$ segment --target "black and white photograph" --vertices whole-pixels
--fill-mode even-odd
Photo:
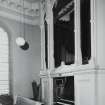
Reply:
[[[105,0],[0,0],[0,105],[105,105],[105,42]]]

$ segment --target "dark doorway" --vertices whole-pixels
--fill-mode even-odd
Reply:
[[[54,83],[53,87],[54,101],[55,104],[53,105],[60,105],[61,102],[63,104],[61,105],[65,104],[74,105],[74,99],[75,101],[74,96],[74,76],[70,76],[66,77],[62,77],[54,78],[53,81],[53,85]]]

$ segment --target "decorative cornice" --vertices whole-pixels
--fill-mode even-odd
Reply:
[[[25,21],[23,22],[34,25],[38,22],[35,21],[39,21],[40,12],[38,11],[40,11],[40,7],[39,2],[35,2],[33,3],[25,1],[26,0],[0,0],[0,16],[5,17],[10,19],[14,19],[15,20],[20,21],[19,17],[24,17]],[[23,2],[24,1],[24,4]]]

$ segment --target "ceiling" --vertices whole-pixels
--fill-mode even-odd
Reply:
[[[24,15],[24,17],[25,21],[23,21],[23,19],[21,19],[22,21],[20,22],[26,22],[25,23],[33,25],[39,24],[40,9],[39,11],[40,7],[39,4],[40,0],[0,0],[0,16],[14,20],[19,21],[19,23],[20,21],[19,17]],[[24,4],[23,6],[23,1],[25,1]]]

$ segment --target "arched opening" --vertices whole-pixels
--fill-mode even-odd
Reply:
[[[5,94],[9,94],[9,46],[8,35],[6,31],[1,27],[0,28],[0,95]]]

